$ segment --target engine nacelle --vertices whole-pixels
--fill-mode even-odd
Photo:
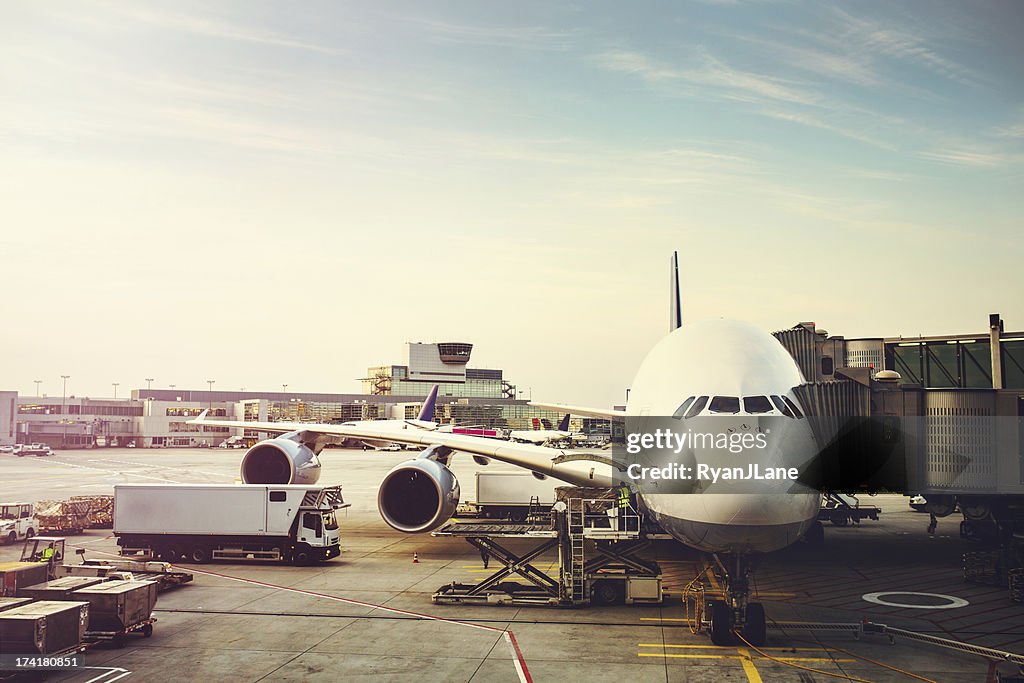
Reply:
[[[430,531],[440,526],[454,515],[460,499],[460,491],[457,479],[448,467],[434,460],[419,458],[402,463],[393,468],[383,479],[378,491],[378,508],[383,519],[394,529],[409,533]]]
[[[259,442],[246,452],[241,462],[240,472],[242,481],[247,484],[314,484],[319,480],[321,466],[316,454],[305,445],[286,438],[276,438]]]

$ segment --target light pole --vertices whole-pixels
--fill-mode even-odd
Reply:
[[[283,393],[285,394],[281,402],[281,409],[279,417],[280,421],[286,419],[286,412],[288,407],[287,400],[287,384],[282,384]]]
[[[215,380],[206,380],[208,384],[210,394],[209,397],[209,408],[212,412],[212,387],[215,382]]]
[[[113,398],[116,399],[117,397],[117,388],[119,385],[119,383],[115,382],[113,384],[112,382],[113,390]]]
[[[62,398],[62,413],[61,411],[62,419],[62,448],[66,448],[66,431],[67,427],[66,414],[66,388],[67,380],[71,377],[68,375],[60,375],[63,381]]]
[[[40,385],[42,381],[43,380],[33,380],[36,385],[36,397],[40,397]]]
[[[151,390],[151,384],[154,379],[152,378],[144,378],[147,383],[147,390]]]

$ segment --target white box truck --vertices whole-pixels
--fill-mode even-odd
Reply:
[[[555,501],[555,487],[566,485],[562,481],[551,478],[539,481],[531,472],[513,471],[476,472],[476,497],[475,504],[480,514],[485,517],[499,519],[507,519],[517,522],[525,521],[529,512],[532,500],[538,511],[551,509]]]
[[[219,559],[232,560],[280,560],[302,565],[340,556],[340,536],[335,511],[348,505],[342,501],[340,487],[295,485],[125,484],[114,486],[114,531],[122,555],[154,556],[174,564],[183,558],[198,563]]]

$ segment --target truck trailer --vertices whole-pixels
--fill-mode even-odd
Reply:
[[[115,486],[113,531],[123,556],[154,556],[172,564],[184,559],[198,564],[213,560],[269,560],[288,561],[301,565],[327,560],[340,555],[340,535],[335,514],[337,510],[348,506],[342,499],[340,486],[167,484],[127,484]]]
[[[532,502],[537,511],[550,509],[555,501],[555,488],[565,483],[550,478],[540,481],[531,472],[515,471],[476,472],[476,496],[475,505],[480,516],[495,519],[508,519],[515,522],[525,521],[530,510]]]

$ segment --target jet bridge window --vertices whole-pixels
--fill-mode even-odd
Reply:
[[[693,403],[685,413],[684,418],[690,418],[699,414],[704,408],[707,405],[709,396],[701,396]]]
[[[685,414],[688,409],[695,400],[697,398],[691,396],[684,401],[675,411],[672,416],[673,418],[678,420],[684,417]]]
[[[743,398],[744,412],[752,414],[768,413],[772,411],[773,407],[772,403],[767,396],[752,396]]]
[[[709,411],[713,413],[719,413],[736,414],[740,412],[740,401],[738,397],[726,396],[716,396],[710,400]]]
[[[772,395],[771,398],[776,407],[784,416],[792,418],[794,417],[794,415],[787,404],[783,401],[782,397],[776,395]]]

